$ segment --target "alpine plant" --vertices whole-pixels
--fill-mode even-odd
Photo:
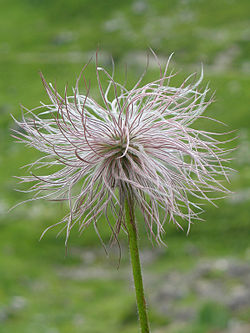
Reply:
[[[200,219],[201,207],[201,199],[212,201],[215,192],[228,192],[219,180],[222,176],[227,178],[228,168],[224,166],[227,152],[221,146],[222,142],[217,139],[219,134],[193,128],[192,123],[201,118],[207,118],[201,115],[213,99],[206,99],[208,88],[199,89],[203,76],[203,72],[197,80],[195,74],[190,75],[179,87],[171,86],[171,79],[175,74],[169,71],[169,60],[164,68],[158,63],[160,71],[159,79],[142,86],[143,74],[131,90],[114,80],[114,73],[110,74],[96,63],[96,75],[99,92],[98,102],[90,94],[90,87],[85,76],[85,66],[82,70],[71,95],[66,87],[63,95],[59,94],[56,88],[46,82],[41,73],[42,80],[51,103],[29,110],[22,106],[22,120],[14,120],[19,128],[14,135],[19,141],[42,152],[43,156],[29,166],[30,176],[19,177],[22,183],[33,183],[27,192],[33,192],[33,197],[27,201],[41,199],[65,201],[69,204],[69,214],[60,221],[46,229],[61,224],[66,231],[66,244],[72,228],[77,224],[81,233],[88,225],[93,224],[99,237],[97,222],[100,216],[104,214],[116,241],[121,228],[126,231],[124,204],[128,192],[134,203],[142,212],[148,233],[160,244],[166,221],[172,221],[181,228],[180,220],[186,220],[189,228],[193,220]],[[80,79],[82,79],[83,93],[79,89]],[[44,175],[38,174],[36,170],[41,168]]]

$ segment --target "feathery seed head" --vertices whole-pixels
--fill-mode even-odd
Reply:
[[[169,83],[173,74],[168,74],[169,60],[164,70],[160,67],[160,78],[140,87],[142,77],[130,91],[116,81],[104,68],[96,66],[96,74],[102,104],[97,103],[89,94],[89,88],[83,70],[80,76],[83,78],[85,94],[79,92],[79,78],[71,96],[66,91],[62,97],[54,87],[41,78],[51,103],[31,110],[24,109],[22,121],[14,120],[23,131],[16,131],[17,139],[42,152],[44,156],[28,166],[32,169],[42,168],[48,172],[45,176],[39,176],[32,172],[30,176],[20,177],[21,182],[34,182],[29,191],[34,193],[32,200],[43,199],[68,201],[70,213],[56,225],[63,224],[66,231],[66,243],[73,226],[78,223],[80,232],[92,222],[98,234],[97,224],[98,218],[104,213],[116,240],[120,230],[124,226],[124,199],[128,190],[131,194],[134,201],[143,214],[147,230],[160,243],[164,223],[171,220],[179,226],[179,219],[187,220],[189,227],[193,219],[199,219],[201,208],[192,198],[200,198],[211,201],[209,192],[228,192],[218,179],[220,176],[227,177],[228,168],[222,165],[228,160],[224,157],[227,152],[220,147],[221,142],[217,138],[218,134],[192,128],[192,123],[200,117],[212,100],[205,100],[208,89],[202,91],[198,89],[204,74],[194,83],[190,83],[191,74],[179,87],[174,87]],[[105,74],[108,86],[104,90],[99,73]],[[109,219],[109,213],[114,215],[114,226]],[[49,172],[51,166],[57,167],[57,171]],[[42,109],[37,115],[36,109]]]

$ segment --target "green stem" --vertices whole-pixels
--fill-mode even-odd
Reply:
[[[128,234],[130,254],[135,288],[137,304],[139,318],[141,329],[141,333],[149,333],[149,327],[147,311],[146,303],[144,295],[144,291],[143,284],[141,268],[139,253],[137,241],[137,234],[134,213],[134,206],[133,201],[131,197],[128,192],[128,196],[125,200],[125,204],[126,222]]]

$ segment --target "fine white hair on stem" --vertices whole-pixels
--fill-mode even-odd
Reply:
[[[97,226],[97,222],[101,215],[105,216],[114,239],[118,240],[119,230],[126,230],[124,212],[125,191],[130,191],[137,206],[141,210],[148,234],[161,244],[166,221],[172,221],[181,228],[180,221],[185,219],[188,224],[188,231],[193,220],[200,219],[201,207],[200,199],[205,199],[213,203],[215,192],[228,193],[220,178],[225,178],[230,170],[225,164],[229,159],[225,156],[231,151],[221,148],[222,141],[217,139],[220,134],[192,128],[193,121],[206,117],[201,115],[214,98],[207,99],[208,87],[203,90],[199,88],[203,78],[203,68],[199,78],[195,81],[196,74],[190,75],[177,87],[171,85],[171,80],[175,75],[169,69],[170,56],[164,69],[161,65],[156,55],[152,50],[154,57],[159,67],[160,78],[142,86],[143,74],[131,90],[114,80],[114,64],[112,74],[100,67],[96,56],[96,75],[101,103],[90,96],[90,87],[85,76],[86,64],[78,77],[72,96],[65,87],[64,95],[60,95],[55,86],[47,83],[41,73],[42,82],[51,102],[30,110],[22,107],[22,120],[14,120],[21,130],[14,130],[13,136],[20,141],[42,152],[43,156],[36,161],[28,165],[30,176],[19,177],[21,183],[34,183],[27,192],[33,193],[33,197],[26,201],[42,199],[68,202],[69,214],[52,226],[48,227],[45,231],[56,225],[62,225],[66,232],[66,244],[73,227],[78,224],[80,233],[92,223],[102,242]],[[35,169],[46,170],[46,175],[37,175]],[[79,90],[80,78],[83,83],[83,93]]]

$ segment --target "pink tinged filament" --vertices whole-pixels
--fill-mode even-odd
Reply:
[[[201,207],[200,198],[213,203],[215,192],[227,194],[228,190],[223,185],[224,178],[228,179],[228,175],[231,169],[225,165],[229,160],[227,155],[231,152],[220,146],[228,141],[220,141],[217,137],[228,133],[215,133],[195,129],[191,126],[197,119],[208,118],[202,115],[205,110],[212,102],[212,98],[207,99],[208,88],[199,89],[203,76],[203,71],[196,82],[190,82],[194,74],[185,79],[179,87],[171,86],[171,79],[175,74],[168,74],[170,58],[163,70],[155,55],[160,72],[160,78],[141,87],[142,76],[131,90],[114,80],[114,70],[112,76],[96,62],[96,77],[102,104],[97,103],[90,95],[90,86],[87,82],[84,72],[88,64],[83,69],[73,90],[73,95],[68,95],[67,86],[63,96],[41,76],[46,91],[51,102],[30,110],[23,108],[21,121],[14,119],[20,130],[14,130],[14,137],[19,141],[42,152],[43,156],[36,161],[28,165],[31,175],[19,177],[21,183],[33,183],[28,191],[34,194],[28,201],[43,199],[68,202],[69,212],[62,220],[47,228],[44,232],[57,225],[62,225],[66,232],[66,244],[73,227],[78,223],[80,233],[92,223],[100,239],[102,240],[97,227],[98,219],[104,214],[110,227],[113,238],[117,240],[121,229],[126,230],[124,211],[124,191],[129,188],[135,200],[135,204],[142,213],[148,233],[159,243],[163,243],[162,236],[165,231],[165,222],[171,221],[181,228],[180,221],[185,220],[188,224],[188,231],[193,220],[200,220]],[[79,94],[80,77],[83,78],[85,93]],[[42,169],[47,173],[42,176],[35,175],[35,169]],[[54,173],[49,171],[54,165],[58,168]],[[101,81],[100,71],[106,78]]]

